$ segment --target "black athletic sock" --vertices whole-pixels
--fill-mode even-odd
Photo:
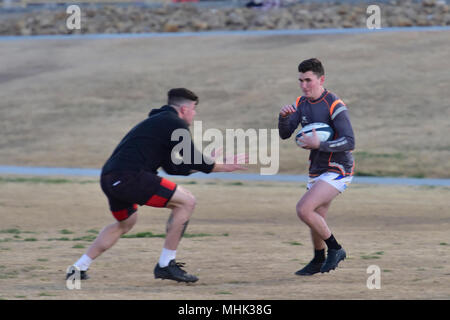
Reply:
[[[314,263],[321,263],[325,261],[325,249],[320,249],[322,250],[314,250],[314,257],[312,261]]]
[[[336,240],[332,234],[329,238],[325,240],[326,246],[327,244],[328,249],[332,249],[337,250],[341,249],[341,247]]]

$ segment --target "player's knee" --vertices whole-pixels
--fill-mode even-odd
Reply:
[[[306,223],[309,221],[310,221],[311,214],[311,210],[307,209],[309,208],[303,204],[299,203],[296,208],[297,214],[297,215],[299,218],[301,220]]]
[[[119,227],[122,234],[124,234],[128,232],[132,229],[135,224],[137,220],[137,214],[132,214],[128,219],[124,220],[119,223]]]
[[[124,225],[126,226],[121,226],[121,233],[124,234],[128,233],[131,229],[132,229],[133,225]]]
[[[196,198],[191,194],[189,194],[186,198],[185,202],[184,203],[184,207],[190,212],[194,211],[194,210],[196,206]]]
[[[328,211],[328,206],[322,206],[317,208],[315,209],[317,210],[315,210],[318,214],[324,218],[325,218]]]

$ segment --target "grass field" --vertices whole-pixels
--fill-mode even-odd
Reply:
[[[327,79],[326,87],[335,92],[347,103],[356,135],[356,174],[450,178],[449,110],[446,98],[450,85],[449,32],[410,32],[356,35],[246,37],[242,36],[136,39],[11,41],[0,44],[0,164],[30,166],[101,167],[120,139],[133,125],[145,118],[149,110],[164,104],[167,90],[173,87],[188,87],[200,95],[198,118],[206,128],[276,128],[278,111],[282,105],[293,102],[299,94],[296,66],[303,59],[317,56],[324,61]],[[295,204],[304,192],[304,185],[292,183],[229,181],[179,181],[197,196],[197,207],[176,258],[187,263],[187,270],[199,276],[200,281],[194,285],[185,285],[153,279],[153,268],[161,251],[168,210],[140,208],[138,225],[113,248],[95,261],[90,270],[91,279],[82,283],[82,290],[66,290],[64,272],[86,249],[102,228],[113,221],[97,180],[90,178],[1,176],[0,182],[0,299],[177,299],[449,299],[450,220],[448,187],[414,187],[353,185],[333,203],[328,220],[331,229],[348,253],[348,257],[335,272],[303,279],[293,274],[312,258],[309,229],[296,218]],[[280,173],[306,174],[307,154],[299,150],[292,140],[280,142]],[[369,265],[378,265],[381,270],[381,289],[369,290],[366,286]],[[257,172],[257,166],[250,166],[249,171]]]
[[[12,179],[0,181],[0,207],[2,222],[0,230],[0,299],[198,299],[202,300],[227,299],[450,299],[450,291],[446,281],[450,273],[450,240],[448,234],[450,226],[450,215],[447,208],[450,189],[443,187],[397,187],[354,185],[334,202],[328,220],[331,228],[348,253],[348,257],[335,272],[305,278],[293,275],[313,256],[308,228],[297,219],[295,211],[296,201],[304,191],[304,185],[292,183],[256,183],[224,181],[185,181],[180,183],[196,195],[198,203],[185,237],[180,245],[176,258],[187,264],[186,269],[201,278],[194,286],[153,279],[153,268],[159,258],[168,213],[167,209],[140,208],[138,222],[127,238],[120,239],[117,244],[94,262],[90,269],[91,279],[81,283],[81,290],[68,290],[65,285],[64,275],[66,270],[87,248],[101,228],[113,221],[97,181],[88,179]],[[370,265],[378,265],[381,271],[381,289],[369,290],[366,285],[369,275],[366,271]]]

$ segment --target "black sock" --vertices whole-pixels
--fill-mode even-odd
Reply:
[[[322,249],[318,250],[314,250],[314,257],[312,261],[315,263],[321,263],[325,261],[325,249]]]
[[[328,239],[325,240],[326,244],[328,248],[328,249],[332,249],[337,250],[341,249],[341,247],[336,240],[332,234]]]

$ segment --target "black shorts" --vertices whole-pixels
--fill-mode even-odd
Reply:
[[[165,207],[175,192],[177,185],[169,180],[162,178],[152,173],[144,171],[136,172],[125,171],[121,172],[113,172],[101,176],[101,188],[107,197],[111,211],[116,220],[123,221],[137,211],[138,205],[146,205],[154,207]]]

